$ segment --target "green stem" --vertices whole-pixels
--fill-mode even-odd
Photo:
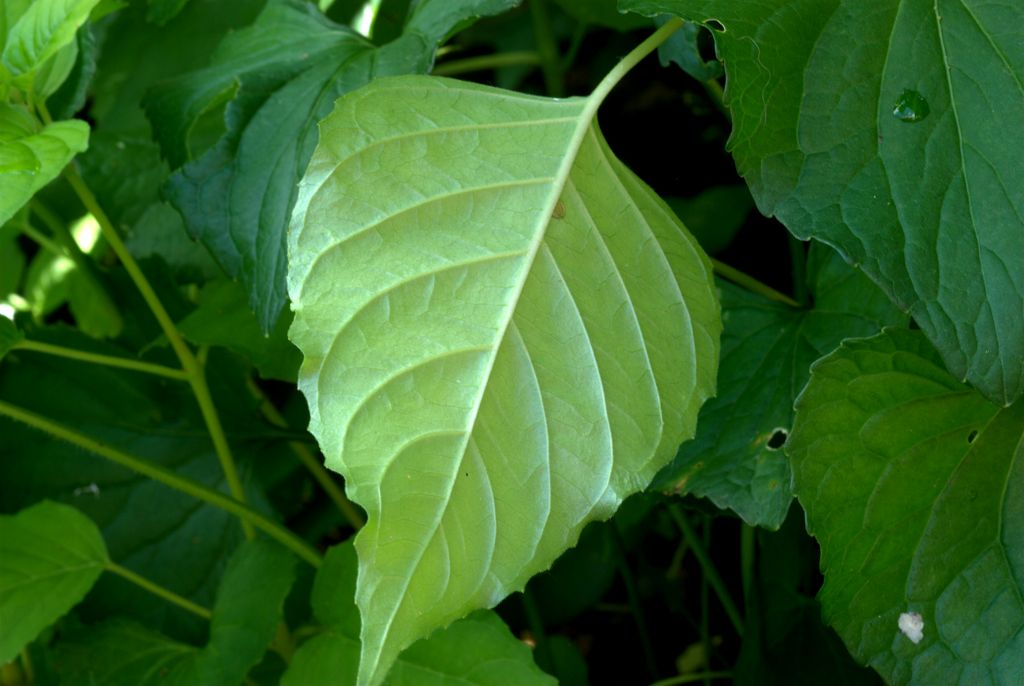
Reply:
[[[212,612],[208,609],[195,603],[152,581],[112,561],[108,561],[106,569],[120,576],[155,595],[196,615],[208,620],[212,619]]]
[[[10,417],[149,478],[215,506],[238,517],[252,526],[261,530],[315,567],[320,567],[321,558],[315,549],[292,532],[238,500],[148,461],[116,449],[49,419],[0,400],[0,414]]]
[[[433,69],[432,74],[438,76],[451,76],[511,66],[536,66],[541,64],[541,57],[536,51],[518,51],[493,54],[454,60],[438,65]]]
[[[588,99],[595,103],[594,109],[632,68],[656,49],[676,31],[680,29],[684,24],[682,20],[672,18],[624,57],[600,82]]]
[[[798,301],[764,284],[743,272],[710,257],[715,272],[724,278],[750,291],[761,295],[765,297],[798,308],[802,306]]]
[[[291,441],[289,445],[291,449],[336,506],[348,522],[356,529],[361,528],[365,523],[363,516],[345,495],[331,476],[309,448],[303,443],[296,441]],[[271,402],[255,382],[250,378],[248,384],[251,392],[260,402],[261,413],[274,425],[283,428],[289,428],[286,419]]]
[[[806,265],[806,243],[789,234],[789,248],[791,260],[792,285],[795,299],[802,306],[806,306],[809,298],[807,282]]]
[[[737,633],[742,637],[743,631],[743,619],[707,551],[678,505],[669,505],[669,513],[679,528],[691,549],[697,558],[704,574],[726,612]]]
[[[717,672],[707,672],[683,675],[660,680],[649,685],[652,686],[674,686],[692,683],[699,681],[706,681],[727,679],[731,679],[733,676],[732,672],[722,671]]]
[[[558,53],[558,49],[551,25],[546,0],[531,0],[530,7],[534,33],[547,92],[551,97],[564,97],[564,85],[561,64]]]
[[[64,175],[85,207],[97,221],[104,236],[119,259],[153,314],[179,359],[198,403],[232,496],[239,502],[245,502],[245,495],[231,451],[210,394],[205,375],[205,370],[185,342],[173,321],[137,263],[126,247],[112,223],[73,164],[69,164],[65,169]],[[253,538],[255,533],[250,522],[243,520],[242,527],[247,538]]]
[[[183,370],[132,359],[87,352],[76,349],[30,340],[23,340],[14,345],[14,349],[30,351],[62,357],[101,365],[126,369],[155,375],[182,381],[187,380],[187,376]]]
[[[42,247],[57,255],[69,257],[67,249],[35,228],[27,222],[20,224],[20,231]]]
[[[701,603],[700,626],[700,632],[701,642],[704,649],[704,666],[709,669],[711,665],[712,643],[710,628],[710,599],[708,574],[701,574],[700,599]],[[710,526],[705,526],[702,533],[701,549],[706,550],[710,547]],[[705,675],[701,681],[706,686],[710,686],[712,680]]]

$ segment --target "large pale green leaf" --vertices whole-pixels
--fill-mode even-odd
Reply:
[[[819,595],[825,620],[835,627],[857,659],[876,668],[890,684],[1020,684],[1024,678],[1024,402],[1002,409],[948,374],[938,356],[921,332],[892,329],[871,339],[848,341],[814,367],[809,384],[797,402],[795,426],[786,450],[793,462],[795,491],[807,514],[808,530],[820,540],[825,583]],[[918,612],[925,623],[919,644],[900,631],[901,614]]]
[[[106,548],[99,531],[92,521],[70,506],[47,501],[43,501],[14,515],[0,515],[0,652],[0,665],[9,662],[24,646],[81,600],[99,577],[108,561]]]
[[[176,171],[167,187],[168,198],[181,211],[190,233],[203,242],[230,276],[239,278],[248,291],[250,304],[266,332],[274,326],[286,301],[286,228],[295,201],[296,187],[317,142],[317,122],[329,113],[336,98],[379,76],[427,72],[431,66],[437,46],[453,27],[472,17],[499,12],[517,4],[519,0],[428,0],[418,3],[401,37],[379,49],[350,29],[327,20],[311,3],[298,0],[272,0],[252,26],[231,36],[222,43],[209,67],[183,76],[155,89],[145,106],[164,153]],[[232,98],[225,111],[226,133],[213,147],[193,161],[189,135],[199,118],[226,98]]]
[[[718,396],[702,407],[695,439],[683,445],[673,462],[660,473],[651,486],[710,498],[717,506],[734,510],[750,524],[778,528],[784,520],[792,500],[790,465],[781,449],[793,422],[793,403],[807,381],[811,363],[835,349],[844,338],[873,335],[887,325],[905,323],[906,317],[861,273],[847,266],[835,252],[821,245],[813,245],[810,252],[808,285],[813,298],[813,307],[798,309],[761,297],[727,283],[721,283],[724,327]]]
[[[41,188],[59,175],[67,163],[77,154],[85,150],[88,143],[89,126],[84,122],[75,120],[56,122],[41,128],[25,108],[0,102],[0,224],[5,223]]]
[[[611,154],[592,119],[601,98],[549,100],[435,77],[383,78],[342,99],[321,126],[321,141],[301,186],[290,235],[289,290],[296,316],[290,334],[304,355],[299,384],[310,405],[311,427],[331,468],[344,473],[349,493],[370,515],[355,544],[362,560],[356,597],[363,620],[360,683],[377,684],[403,647],[479,607],[491,607],[573,545],[586,522],[609,517],[624,497],[644,487],[693,430],[699,406],[713,392],[721,320],[707,258],[667,207]]]
[[[698,21],[717,20],[716,42],[728,76],[726,98],[733,115],[732,152],[762,211],[779,217],[794,234],[828,242],[865,271],[903,309],[909,311],[937,348],[954,376],[970,382],[992,400],[1006,405],[1024,393],[1024,169],[1024,137],[1009,133],[1024,117],[1024,6],[1018,1],[943,0],[620,0],[620,7],[648,13],[669,12]]]
[[[90,628],[60,645],[57,663],[62,673],[62,684],[72,686],[232,686],[242,683],[247,673],[262,657],[282,621],[282,607],[293,581],[295,558],[277,544],[264,540],[251,540],[243,544],[232,557],[219,588],[210,626],[208,643],[202,648],[180,643],[133,623],[120,620]]]
[[[9,28],[0,55],[1,75],[11,77],[20,82],[67,46],[73,44],[77,29],[84,24],[93,8],[100,0],[34,0]],[[77,54],[75,49],[66,67],[59,67],[63,74],[50,92],[55,89],[67,74]]]
[[[555,682],[535,665],[527,647],[514,637],[494,612],[479,611],[430,637],[415,644],[399,656],[385,683],[389,686],[548,686]],[[329,550],[315,580],[312,596],[313,613],[325,627],[325,631],[304,644],[296,653],[282,680],[282,686],[354,686],[359,655],[360,619],[354,602],[357,562],[352,544],[342,544]]]

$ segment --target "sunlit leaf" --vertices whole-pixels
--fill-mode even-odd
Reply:
[[[609,517],[624,497],[643,488],[693,430],[698,409],[714,388],[720,318],[707,258],[667,207],[612,155],[592,120],[600,99],[549,100],[434,77],[383,78],[343,99],[321,126],[321,142],[303,181],[290,235],[289,285],[295,317],[290,336],[304,354],[299,383],[311,407],[311,426],[330,467],[345,474],[348,492],[370,515],[356,540],[362,568],[356,596],[363,620],[360,683],[378,683],[403,647],[477,608],[493,606],[572,545],[587,522]]]

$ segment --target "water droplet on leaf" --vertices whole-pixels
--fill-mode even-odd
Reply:
[[[894,104],[892,112],[893,116],[903,122],[914,123],[923,120],[930,112],[930,108],[927,101],[921,93],[906,88],[900,95]]]

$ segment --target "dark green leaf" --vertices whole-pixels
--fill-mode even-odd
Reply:
[[[646,19],[629,14],[619,12],[616,7],[616,0],[554,0],[558,5],[568,14],[580,22],[602,26],[622,31],[627,31],[651,26],[651,22]]]
[[[922,332],[891,329],[873,338],[849,341],[815,365],[810,381],[797,402],[795,426],[786,450],[793,462],[795,492],[807,513],[808,529],[821,543],[825,583],[820,594],[824,618],[837,629],[856,658],[877,669],[890,684],[1017,684],[1024,669],[1024,401],[1002,409],[950,375]],[[919,643],[901,632],[901,615],[917,612],[925,622]]]
[[[296,195],[296,187],[317,142],[316,123],[328,114],[336,97],[381,76],[428,71],[438,43],[456,23],[485,11],[498,11],[515,4],[516,0],[489,0],[479,9],[480,2],[424,2],[417,6],[405,34],[390,44],[378,49],[350,29],[331,23],[310,4],[296,0],[272,0],[253,26],[226,38],[208,68],[180,77],[154,91],[145,105],[164,152],[174,168],[185,164],[172,178],[166,190],[171,201],[182,213],[190,232],[204,243],[229,275],[239,278],[249,293],[249,302],[265,332],[275,325],[286,300],[285,283],[286,261],[285,234]],[[237,93],[226,109],[227,133],[212,149],[185,165],[190,156],[189,133],[198,118],[228,93]]]
[[[101,527],[114,560],[199,603],[209,604],[229,554],[242,538],[237,518],[23,425],[0,418],[0,432],[4,437],[4,459],[0,460],[0,509],[9,513],[45,497],[73,503]],[[146,375],[18,350],[8,353],[0,367],[0,399],[52,418],[99,440],[155,462],[213,488],[225,489],[224,478],[187,385]],[[198,631],[196,618],[114,576],[103,577],[81,609],[89,620],[123,613],[177,636],[194,637]],[[133,353],[111,344],[101,344],[75,332],[60,329],[32,331],[32,339],[104,354],[131,357]],[[262,496],[248,483],[247,495],[257,507],[262,507]],[[173,358],[158,357],[148,360],[173,364]],[[245,406],[239,403],[234,413],[242,415]],[[260,415],[248,414],[250,426]]]
[[[182,11],[188,0],[146,0],[149,7],[147,14],[147,20],[158,25],[164,25]]]
[[[211,622],[209,641],[202,649],[174,641],[162,635],[131,623],[118,621],[93,627],[59,644],[58,663],[62,672],[62,684],[69,686],[222,686],[241,684],[250,669],[260,660],[274,636],[282,619],[282,605],[294,579],[294,558],[277,544],[264,540],[252,540],[242,544],[231,558],[219,588]]]
[[[726,100],[733,114],[732,152],[762,211],[778,217],[800,238],[814,237],[835,247],[852,263],[859,265],[903,309],[911,313],[957,378],[968,380],[992,400],[1007,405],[1024,393],[1024,167],[1024,137],[1011,134],[1013,123],[1024,119],[1024,4],[1017,2],[974,3],[909,1],[877,3],[852,0],[620,0],[620,7],[649,14],[666,12],[697,21],[715,20],[717,47],[728,73]]]
[[[87,24],[76,33],[77,58],[67,78],[56,91],[47,100],[47,107],[52,117],[58,120],[71,118],[79,112],[85,104],[87,92],[96,70],[97,46],[91,27]]]
[[[14,515],[0,515],[0,628],[0,665],[9,662],[30,641],[79,602],[93,585],[108,562],[107,551],[99,531],[91,520],[69,506],[48,501],[43,501]]]
[[[753,201],[747,188],[742,185],[716,186],[712,187],[691,198],[674,198],[670,197],[665,199],[705,250],[710,254],[714,254],[728,247],[735,235],[743,225],[754,206]]]
[[[718,507],[735,510],[747,523],[774,528],[781,526],[792,501],[790,466],[781,448],[792,425],[794,400],[807,382],[810,363],[833,350],[844,338],[872,335],[886,326],[907,320],[863,274],[847,266],[834,251],[816,244],[811,250],[809,287],[814,299],[813,308],[800,310],[769,300],[727,283],[721,283],[724,322],[718,396],[707,403],[700,413],[697,437],[682,446],[675,460],[656,477],[652,487],[709,497]]]
[[[301,357],[298,351],[287,339],[287,330],[291,320],[290,313],[284,313],[270,334],[265,335],[248,306],[246,294],[236,282],[222,280],[209,282],[202,291],[198,308],[178,324],[179,331],[191,342],[198,345],[218,345],[231,349],[250,360],[257,368],[263,378],[295,381]]]
[[[715,60],[705,61],[700,52],[698,41],[701,31],[705,30],[698,24],[688,21],[682,28],[677,31],[664,43],[658,49],[659,58],[662,64],[666,66],[673,62],[686,72],[699,81],[708,81],[720,77],[723,71],[721,63]],[[656,19],[657,25],[662,26],[667,20],[668,16],[663,16]]]

